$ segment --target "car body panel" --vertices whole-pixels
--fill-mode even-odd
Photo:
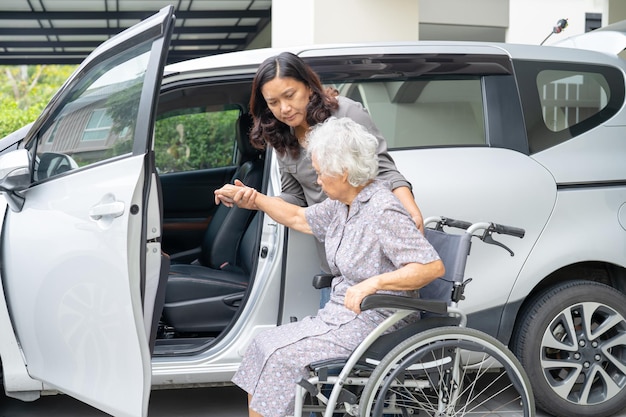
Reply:
[[[546,169],[517,151],[486,148],[426,149],[391,152],[399,169],[413,185],[413,192],[424,216],[444,216],[472,222],[487,221],[516,226],[527,230],[524,239],[501,235],[496,238],[511,249],[516,256],[512,257],[504,250],[492,245],[474,244],[467,266],[467,276],[475,279],[466,289],[466,300],[462,302],[463,309],[469,313],[495,306],[503,306],[511,296],[511,289],[518,279],[518,275],[552,213],[557,197],[555,180]],[[527,195],[533,195],[534,199],[528,199]],[[524,223],[520,225],[520,219],[524,219]],[[495,173],[493,167],[499,167]]]
[[[609,185],[592,188],[567,189],[559,191],[554,209],[546,226],[536,241],[535,245],[522,270],[512,293],[512,299],[522,299],[531,293],[536,284],[536,277],[546,277],[566,265],[574,265],[585,262],[601,262],[622,267],[626,266],[624,255],[626,236],[626,230],[620,225],[618,213],[626,201],[626,184],[614,186]],[[605,242],[612,242],[611,245],[604,245]]]
[[[608,183],[614,181],[626,181],[626,164],[622,163],[626,150],[626,141],[620,140],[618,132],[621,126],[601,126],[588,132],[583,136],[577,137],[533,155],[532,158],[547,168],[555,178],[555,182],[560,185],[577,185],[599,183]]]

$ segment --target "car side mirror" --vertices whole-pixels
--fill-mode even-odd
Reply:
[[[0,155],[0,190],[5,196],[9,205],[13,211],[20,212],[23,206],[24,198],[19,193],[29,187],[31,182],[30,165],[30,153],[25,149],[19,149]]]

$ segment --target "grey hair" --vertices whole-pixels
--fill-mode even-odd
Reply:
[[[307,154],[310,158],[314,154],[320,173],[332,176],[338,176],[346,172],[348,181],[352,186],[363,186],[378,175],[378,157],[377,153],[378,139],[361,125],[349,118],[341,118],[331,117],[325,121],[314,126],[307,136]]]

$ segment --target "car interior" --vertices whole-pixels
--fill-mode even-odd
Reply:
[[[265,151],[253,148],[250,143],[248,134],[251,127],[251,116],[245,110],[250,89],[249,82],[239,83],[228,82],[213,84],[209,87],[174,87],[163,93],[159,103],[155,145],[163,202],[163,249],[170,256],[171,264],[165,292],[165,298],[154,355],[180,354],[197,351],[213,342],[233,321],[242,305],[254,274],[258,254],[261,213],[214,203],[213,190],[237,179],[259,190],[263,189]],[[159,167],[159,153],[166,153],[171,149],[170,142],[160,142],[158,124],[171,116],[177,118],[177,130],[184,130],[186,143],[193,148],[193,127],[198,114],[207,116],[198,123],[209,126],[212,119],[224,129],[217,134],[229,145],[222,148],[216,146],[207,150],[224,153],[222,166],[192,166],[188,169],[170,170]],[[215,115],[224,117],[211,119]],[[197,138],[203,140],[214,138]]]

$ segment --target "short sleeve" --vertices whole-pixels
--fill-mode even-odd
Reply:
[[[417,228],[415,224],[404,210],[400,207],[394,205],[383,210],[380,219],[376,232],[379,236],[382,249],[384,253],[397,269],[409,263],[415,263],[426,264],[440,259],[439,255],[428,241]]]
[[[320,203],[305,208],[305,217],[311,229],[313,234],[320,242],[324,242],[328,231],[328,229],[335,216],[337,207],[337,202],[330,199],[328,199]]]

